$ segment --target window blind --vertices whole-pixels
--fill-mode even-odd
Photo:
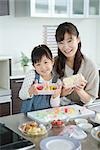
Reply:
[[[57,26],[53,25],[44,25],[43,28],[43,43],[47,45],[51,50],[54,57],[57,55],[57,44],[55,38],[55,32],[57,28]]]

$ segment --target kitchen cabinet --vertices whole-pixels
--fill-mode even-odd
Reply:
[[[6,103],[1,103],[0,106],[0,117],[3,116],[10,115],[10,103],[8,102]]]
[[[11,97],[10,83],[11,67],[11,58],[6,56],[0,56],[0,116],[4,115],[8,115],[11,114],[12,107],[11,102],[12,104]]]
[[[3,93],[4,91],[2,90],[9,90],[10,88],[10,83],[9,85],[10,81],[9,78],[10,80],[11,70],[11,57],[1,56],[0,57],[0,76],[1,80],[0,81],[0,96],[2,94],[1,91],[1,89]]]
[[[57,1],[59,0],[52,0],[51,2],[51,6],[52,10],[51,8],[51,13],[53,17],[66,17],[64,18],[69,17],[70,5],[70,1],[69,0],[65,0],[59,1],[61,0]]]
[[[51,4],[51,1],[49,0],[33,0],[35,1],[31,0],[30,1],[30,9],[31,11],[30,12],[31,16],[43,17],[41,16],[46,17],[50,16],[48,17],[50,17],[51,13],[51,6],[50,8]]]
[[[15,0],[15,15],[18,16],[23,16],[40,17],[53,17],[62,18],[80,18],[95,17],[93,16],[97,17],[100,16],[100,0],[68,0],[36,0],[21,0],[19,1]]]
[[[70,17],[72,18],[76,18],[80,17],[81,18],[86,17],[86,12],[87,4],[87,0],[70,0]]]
[[[16,0],[15,1],[15,16],[23,16],[27,15],[25,16],[38,17],[68,17],[69,15],[69,11],[70,7],[69,6],[70,0],[61,0],[63,1],[57,0],[23,0],[25,1],[21,0],[20,1],[20,2]]]
[[[21,99],[19,97],[19,91],[23,82],[24,78],[16,78],[14,79],[10,79],[11,93],[12,97],[11,95],[12,101],[12,114],[15,114],[20,112],[21,104]]]
[[[100,17],[100,0],[88,0],[87,3],[88,7],[87,8],[87,17],[91,18],[96,17]]]
[[[0,16],[10,15],[9,14],[9,0],[0,0]]]
[[[70,17],[73,18],[80,18],[78,17],[83,18],[95,18],[100,17],[100,0],[70,0]]]
[[[44,17],[42,16],[47,17],[68,17],[69,9],[68,11],[69,7],[69,0],[61,0],[63,1],[57,0],[41,0],[43,1],[39,0],[34,0],[34,3],[33,0],[29,1],[32,3],[30,3],[31,11],[31,16]]]

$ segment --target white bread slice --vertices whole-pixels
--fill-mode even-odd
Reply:
[[[65,87],[70,88],[74,87],[82,81],[86,80],[85,79],[82,74],[75,74],[77,75],[73,75],[69,77],[63,78],[63,83]]]

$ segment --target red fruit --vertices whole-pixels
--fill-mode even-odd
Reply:
[[[55,120],[51,122],[52,126],[55,127],[60,127],[65,123],[63,121],[59,120]]]
[[[52,125],[56,125],[56,120],[55,120],[51,122]]]
[[[68,111],[67,107],[66,109],[65,107],[65,113],[69,112]]]
[[[58,127],[59,125],[60,127],[63,123],[63,121],[59,120],[57,122]]]
[[[42,87],[44,86],[41,85],[37,86],[38,91],[39,90],[42,90],[44,88]]]

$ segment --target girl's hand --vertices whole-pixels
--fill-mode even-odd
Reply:
[[[30,88],[29,87],[29,91],[28,91],[30,96],[32,96],[34,93],[34,95],[38,95],[38,92],[36,87],[35,84],[32,84]]]
[[[62,85],[59,85],[57,89],[55,90],[53,95],[52,96],[53,99],[59,96],[60,96],[62,87]]]
[[[73,88],[67,88],[63,87],[61,91],[61,96],[66,96],[71,94],[74,90]]]

